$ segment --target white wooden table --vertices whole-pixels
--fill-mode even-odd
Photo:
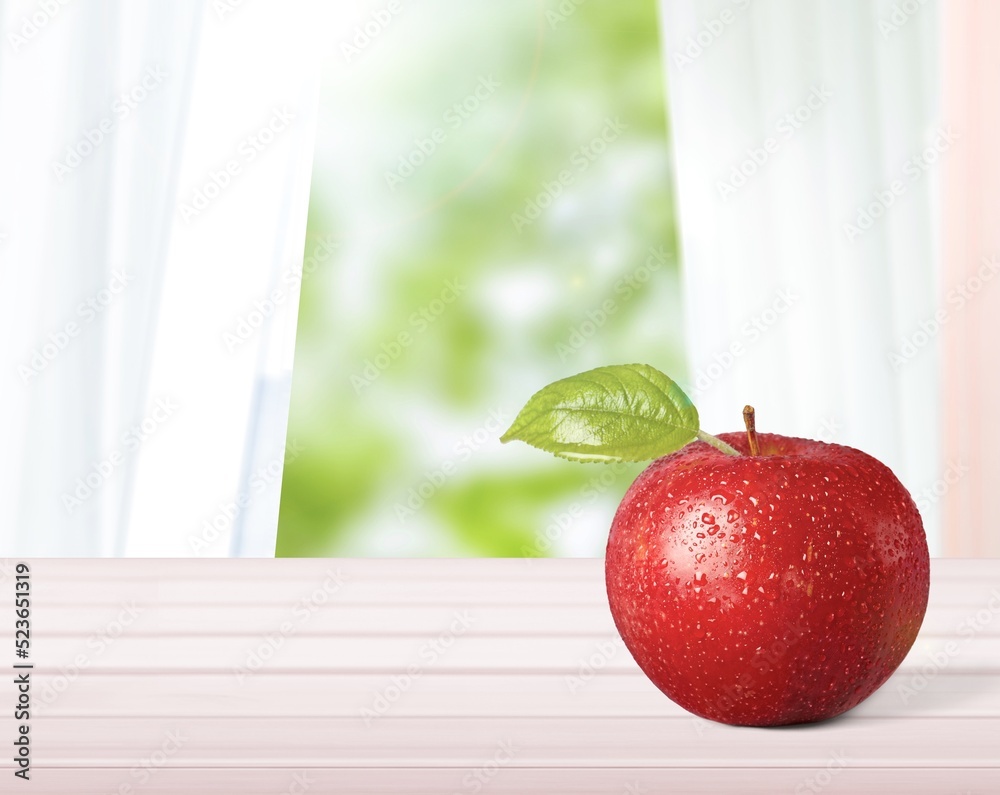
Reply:
[[[732,728],[696,719],[665,698],[646,680],[618,639],[606,603],[601,560],[90,560],[32,560],[32,780],[16,780],[10,748],[15,737],[12,579],[3,580],[2,664],[9,670],[0,689],[0,740],[8,750],[0,764],[0,792],[121,793],[604,793],[994,793],[1000,792],[1000,561],[933,561],[930,609],[916,646],[895,676],[877,694],[851,713],[825,724],[777,729]]]

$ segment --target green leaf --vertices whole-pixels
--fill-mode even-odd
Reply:
[[[634,364],[601,367],[554,382],[532,396],[500,441],[505,442],[517,439],[566,459],[584,462],[625,462],[649,460],[674,452],[695,439],[699,432],[699,417],[696,409],[684,392],[667,376],[649,365]]]

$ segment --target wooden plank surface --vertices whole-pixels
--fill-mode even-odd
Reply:
[[[28,785],[13,778],[13,759],[0,760],[1,791],[98,793],[485,792],[646,793],[663,792],[1000,793],[1000,561],[933,560],[931,603],[920,637],[898,672],[878,693],[851,713],[824,724],[773,730],[732,728],[697,719],[670,702],[643,676],[617,636],[607,608],[601,560],[32,560],[32,779]],[[14,676],[0,678],[0,738],[9,743],[16,737]],[[13,664],[13,600],[7,599],[0,640]],[[9,571],[0,586],[14,592]]]

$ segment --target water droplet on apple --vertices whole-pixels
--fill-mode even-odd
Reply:
[[[717,522],[713,514],[705,512],[701,518],[703,523],[707,525],[713,525]]]
[[[736,522],[739,518],[739,513],[735,510],[730,509],[727,514],[727,521],[731,523]]]
[[[715,494],[710,498],[714,501],[720,502],[724,505],[728,504],[728,499],[724,495],[720,494]]]
[[[708,528],[708,533],[710,536],[714,536],[719,530],[720,529],[718,525],[712,525],[712,526]]]
[[[827,623],[831,623],[835,620],[836,616],[832,613],[829,613],[826,618]]]
[[[707,557],[705,553],[699,553],[699,554],[695,556],[695,561],[700,564],[705,562],[706,558]]]

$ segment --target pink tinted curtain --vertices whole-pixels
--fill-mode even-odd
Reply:
[[[942,329],[944,363],[941,381],[944,408],[943,457],[952,474],[938,485],[944,508],[944,554],[958,556],[1000,556],[1000,532],[993,503],[1000,481],[1000,357],[997,350],[1000,337],[1000,138],[1000,51],[995,44],[1000,25],[1000,3],[976,0],[944,4],[944,117],[963,136],[945,166],[943,193],[943,267],[940,305],[946,309],[948,318]]]

